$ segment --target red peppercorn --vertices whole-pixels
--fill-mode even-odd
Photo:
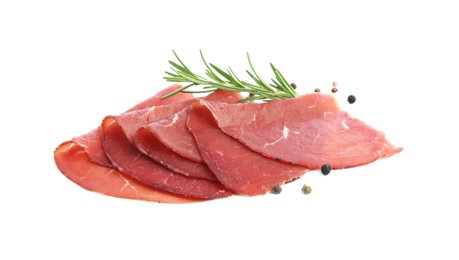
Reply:
[[[336,93],[338,91],[337,84],[338,83],[334,82],[332,84],[333,87],[331,91],[333,92],[331,93]]]

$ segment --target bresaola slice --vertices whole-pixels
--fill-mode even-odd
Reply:
[[[195,178],[189,178],[173,172],[152,160],[140,152],[129,140],[126,136],[121,127],[114,117],[108,116],[103,121],[101,127],[103,147],[112,164],[125,174],[147,185],[160,190],[176,194],[205,199],[211,199],[227,197],[234,194],[219,183]]]
[[[192,161],[202,163],[203,161],[201,156],[195,144],[195,142],[192,136],[188,131],[186,127],[186,123],[188,116],[189,108],[187,107],[173,116],[173,117],[143,126],[138,132],[136,136],[137,140],[137,146],[141,149],[145,149],[153,151],[154,147],[151,147],[150,140],[155,139],[154,141],[161,143],[177,154]],[[156,160],[153,156],[152,158]]]
[[[146,147],[140,147],[139,151],[152,158],[157,162],[176,172],[184,175],[188,177],[199,178],[215,181],[216,179],[212,172],[208,169],[206,165],[201,163],[197,163],[184,158],[173,152],[167,147],[166,147],[153,136],[143,135],[141,140],[135,140],[136,131],[144,129],[143,128],[148,125],[172,117],[176,118],[178,112],[187,108],[195,99],[191,99],[180,102],[176,102],[168,105],[153,106],[149,108],[137,110],[113,117],[122,128],[124,133],[131,144],[136,145],[134,144],[142,140]],[[179,135],[175,142],[179,143],[181,139]],[[179,167],[174,167],[174,165],[179,165]]]
[[[73,138],[72,141],[83,147],[88,154],[91,160],[101,165],[112,167],[111,163],[105,154],[102,145],[100,135],[100,128],[96,128],[86,134]],[[163,96],[169,93],[182,87],[182,86],[178,84],[173,85],[164,89],[153,96],[137,104],[126,111],[125,113],[154,106],[174,103],[191,99],[195,99],[194,98],[193,94],[179,93],[171,97],[166,99],[162,99]]]
[[[184,101],[172,103],[172,104],[153,106],[148,108],[136,110],[131,112],[124,113],[118,116],[113,116],[121,126],[126,136],[132,144],[134,140],[136,132],[139,128],[153,122],[156,122],[161,120],[166,119],[172,116],[183,109],[188,107],[195,99],[189,99]]]
[[[271,158],[303,166],[312,169],[318,169],[324,164],[330,164],[334,169],[353,167],[367,164],[383,157],[390,157],[403,149],[394,146],[386,140],[383,133],[352,117],[344,111],[340,110],[333,95],[314,93],[294,98],[277,100],[265,103],[253,103],[227,104],[218,102],[206,101],[200,102],[210,110],[222,131],[241,142],[252,150]]]
[[[106,155],[104,150],[102,146],[100,130],[99,126],[91,131],[83,135],[72,138],[72,142],[82,147],[86,152],[91,160],[97,164],[109,167],[113,167],[110,161]]]
[[[183,157],[161,142],[145,127],[140,127],[137,132],[135,142],[139,151],[145,154],[153,160],[173,171],[188,177],[204,179],[212,181],[217,181],[215,176],[205,163],[193,161]],[[188,116],[188,108],[183,111],[185,115],[185,121]],[[176,140],[180,143],[183,139],[183,136],[178,136]]]
[[[206,107],[201,104],[206,101],[200,101],[195,103],[190,110],[187,125],[195,140],[202,157],[212,171],[221,183],[238,194],[251,196],[264,194],[270,190],[273,186],[282,184],[300,177],[308,170],[304,167],[292,165],[274,160],[266,157],[246,147],[236,140],[222,132],[214,120],[213,116]]]
[[[188,107],[166,119],[148,124],[140,128],[136,134],[135,143],[138,149],[154,160],[174,171],[190,177],[198,178],[202,178],[210,180],[216,180],[213,174],[204,163],[196,146],[195,141],[186,127],[186,123],[188,116]],[[230,103],[236,103],[242,98],[239,93],[224,91],[216,91],[203,98],[204,100],[215,101]]]
[[[54,158],[57,166],[62,173],[69,179],[84,189],[115,197],[169,203],[179,203],[201,201],[201,199],[160,191],[135,180],[115,169],[106,155],[102,145],[101,138],[100,128],[98,127],[84,135],[76,137],[59,145],[54,152]],[[161,104],[168,104],[185,100],[194,99],[192,94],[179,93],[170,99],[161,99],[162,96],[181,87],[179,84],[174,84],[132,107],[127,112],[145,108]]]
[[[100,165],[91,160],[85,149],[76,143],[69,141],[63,143],[57,147],[54,153],[54,158],[57,166],[62,173],[69,179],[86,190],[92,191],[119,198],[142,200],[166,203],[179,203],[196,202],[201,200],[191,197],[184,196],[161,191],[145,185],[125,175],[116,169]]]
[[[178,154],[184,157],[197,162],[203,162],[203,161],[192,136],[187,130],[186,123],[188,116],[188,109],[184,109],[168,119],[156,122],[143,127],[147,130],[162,143]],[[209,101],[216,101],[231,104],[236,104],[242,97],[239,93],[219,90],[212,93],[201,99]],[[144,145],[140,141],[139,146]]]

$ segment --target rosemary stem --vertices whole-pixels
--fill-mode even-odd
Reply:
[[[218,90],[223,90],[235,92],[245,92],[251,94],[240,102],[260,100],[267,101],[283,98],[292,98],[298,96],[296,92],[287,81],[277,68],[272,64],[270,64],[275,77],[272,81],[275,84],[268,84],[262,79],[253,66],[249,53],[247,53],[247,57],[251,71],[245,70],[256,84],[249,83],[238,78],[234,72],[229,66],[226,71],[211,63],[207,63],[201,50],[200,52],[201,58],[206,68],[205,74],[207,77],[200,76],[200,75],[191,71],[179,57],[175,51],[173,52],[177,62],[169,61],[171,71],[166,71],[166,76],[162,77],[167,81],[171,82],[190,83],[162,97],[167,98],[180,92],[193,93],[206,93]],[[193,86],[198,86],[202,89],[189,89]]]

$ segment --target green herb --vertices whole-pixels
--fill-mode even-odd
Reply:
[[[264,81],[255,70],[248,53],[247,56],[251,71],[246,70],[247,73],[254,82],[254,84],[239,79],[230,67],[225,71],[211,63],[207,63],[201,51],[200,52],[202,60],[206,67],[205,77],[199,75],[189,69],[179,58],[175,51],[173,52],[178,62],[169,61],[171,72],[166,71],[167,76],[164,77],[165,80],[171,82],[188,83],[188,84],[162,97],[167,98],[179,92],[192,93],[201,93],[212,92],[218,90],[223,90],[235,92],[245,92],[249,94],[246,98],[242,99],[241,102],[260,100],[267,101],[285,98],[292,98],[298,96],[298,94],[276,67],[272,64],[270,64],[272,70],[275,76],[269,84]],[[188,89],[193,86],[200,86],[198,90]]]

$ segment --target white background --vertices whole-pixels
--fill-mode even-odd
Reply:
[[[459,224],[457,211],[459,198],[457,156],[458,139],[457,114],[459,58],[458,9],[451,1],[319,1],[313,4],[303,1],[196,1],[1,1],[0,6],[0,94],[1,118],[0,259],[227,259],[458,259]],[[241,77],[248,66],[245,55],[247,50],[260,73],[267,78],[271,77],[268,64],[272,62],[306,94],[318,87],[329,93],[332,81],[339,83],[338,101],[345,110],[386,133],[387,139],[406,149],[400,154],[363,167],[333,172],[327,176],[312,171],[297,181],[285,186],[282,194],[251,198],[237,197],[197,204],[171,205],[118,199],[86,191],[66,179],[54,165],[53,150],[59,143],[86,132],[97,126],[105,115],[119,113],[170,84],[162,80],[174,48],[190,67],[203,72],[198,50],[202,49],[208,60],[223,67],[230,65]],[[311,185],[313,191],[308,197],[299,192],[303,184]],[[356,95],[357,103],[348,105],[345,97],[350,94]]]

